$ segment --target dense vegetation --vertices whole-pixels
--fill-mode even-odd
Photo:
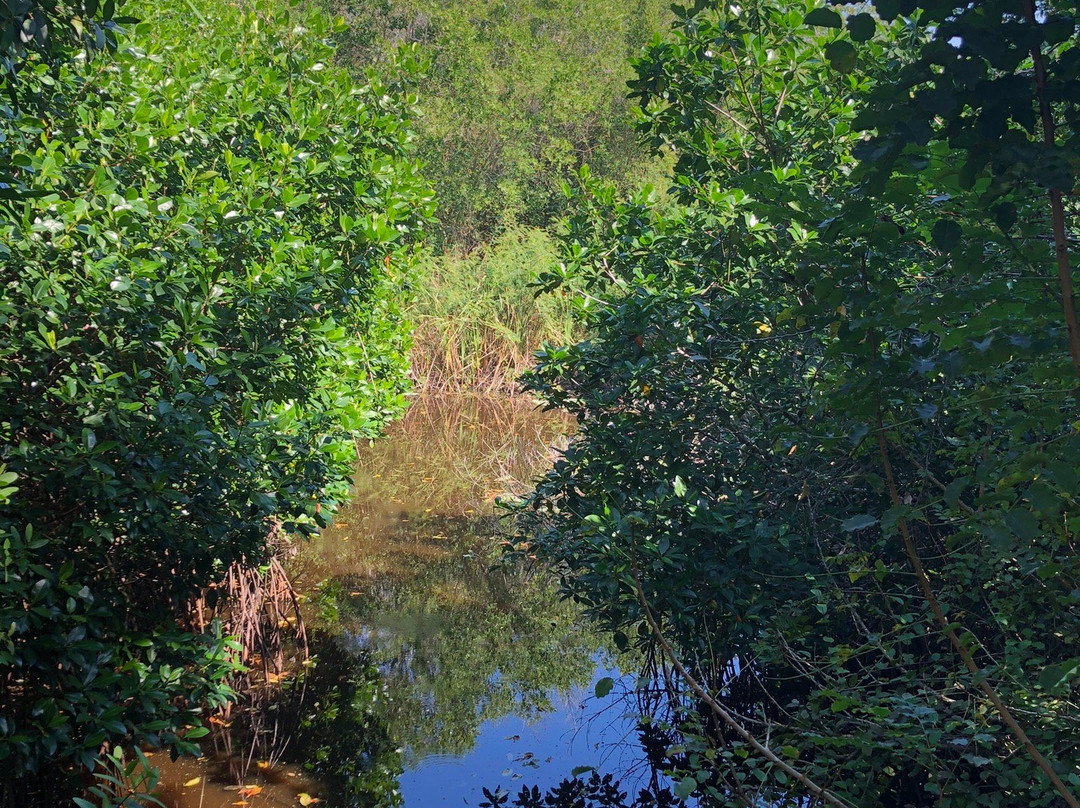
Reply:
[[[666,740],[675,800],[695,795],[703,805],[1080,806],[1080,565],[1077,561],[1080,339],[1072,275],[1080,149],[1080,42],[1074,8],[1061,0],[887,0],[836,10],[801,2],[695,0],[635,63],[631,97],[650,156],[638,150],[623,89],[625,61],[667,17],[661,3],[388,2],[335,6],[355,24],[349,36],[315,12],[223,0],[126,6],[23,1],[0,8],[0,475],[4,575],[0,583],[0,799],[68,797],[114,750],[149,745],[194,752],[205,710],[230,698],[236,641],[183,620],[189,603],[233,568],[260,565],[272,533],[314,534],[347,493],[355,439],[372,435],[403,406],[409,339],[402,310],[415,287],[426,379],[497,380],[518,365],[537,336],[549,339],[526,386],[579,421],[573,444],[518,510],[524,545],[561,572],[564,589],[615,632],[616,642],[663,655],[673,690],[673,719],[648,731]],[[364,753],[319,738],[366,724],[375,681],[326,668],[330,711],[306,716],[307,743],[333,773],[348,778]],[[523,792],[516,803],[621,804],[633,797],[601,779],[565,783],[565,794]],[[373,724],[371,787],[391,800],[395,753]],[[425,159],[444,202],[428,253],[418,247],[434,205],[416,156]],[[660,193],[627,189],[665,164],[672,170]],[[527,281],[536,265],[550,297],[533,304]],[[562,182],[574,177],[572,217],[563,224]],[[428,110],[412,133],[416,86]]]
[[[331,9],[351,25],[343,46],[343,61],[363,66],[381,62],[401,43],[417,43],[432,62],[418,89],[424,101],[417,124],[418,148],[440,201],[435,235],[445,250],[468,252],[494,241],[508,226],[548,228],[567,211],[561,186],[586,162],[599,174],[626,188],[650,168],[633,132],[634,121],[624,85],[631,75],[628,62],[668,22],[668,4],[659,0],[635,0],[625,3],[566,0],[505,3],[482,0],[448,3],[433,0],[327,0]]]
[[[0,108],[0,175],[8,179],[0,206],[0,430],[0,528],[5,569],[0,588],[0,758],[4,766],[2,802],[14,804],[22,783],[62,787],[62,772],[93,768],[100,753],[116,744],[164,745],[185,752],[202,733],[200,712],[230,696],[224,680],[234,664],[227,637],[177,627],[189,598],[221,579],[230,565],[262,563],[273,530],[307,534],[317,530],[347,491],[356,437],[373,435],[403,405],[408,339],[400,313],[401,287],[433,199],[411,154],[411,95],[402,87],[351,78],[336,66],[326,17],[258,1],[244,7],[213,1],[198,4],[132,5],[124,10],[140,17],[108,58],[22,51],[13,102]]]
[[[1069,263],[1075,238],[1080,52],[1073,6],[1055,2],[877,2],[873,12],[758,0],[736,5],[698,0],[636,66],[635,90],[648,137],[679,156],[672,180],[675,204],[659,209],[648,192],[627,199],[585,176],[563,251],[565,263],[543,278],[546,285],[578,296],[591,338],[545,351],[528,386],[581,423],[578,436],[520,513],[540,552],[563,570],[565,588],[630,643],[659,644],[681,677],[684,707],[674,726],[684,739],[669,751],[681,794],[697,793],[707,804],[914,806],[1075,805],[1080,779],[1077,709],[1080,572],[1075,551],[1080,445],[1076,415],[1080,349]]]
[[[671,19],[667,0],[635,0],[631,2],[501,2],[482,0],[448,3],[432,0],[325,0],[327,7],[350,22],[340,55],[343,63],[362,67],[383,64],[401,43],[417,44],[431,64],[416,85],[423,101],[417,123],[417,150],[440,201],[429,250],[408,316],[417,323],[413,356],[417,384],[431,388],[513,388],[515,375],[527,368],[542,339],[566,338],[572,323],[567,309],[553,299],[537,302],[528,286],[538,269],[559,260],[548,231],[569,211],[562,186],[587,162],[594,174],[626,190],[659,174],[664,161],[652,158],[639,142],[625,83],[633,75],[628,62]]]

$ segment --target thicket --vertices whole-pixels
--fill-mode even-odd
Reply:
[[[412,374],[418,386],[428,390],[467,388],[476,391],[512,390],[517,377],[532,364],[535,351],[546,341],[570,341],[576,333],[577,317],[571,299],[555,295],[537,295],[534,284],[539,271],[559,260],[554,237],[543,229],[514,227],[466,257],[452,253],[436,256],[428,253],[418,262],[417,279],[408,311],[413,327]]]
[[[408,316],[418,324],[413,359],[418,382],[435,388],[514,389],[516,376],[527,368],[540,341],[565,331],[570,321],[566,308],[552,301],[535,303],[530,285],[539,269],[559,260],[550,233],[569,210],[563,187],[585,163],[598,175],[625,189],[662,175],[663,158],[654,158],[639,142],[625,84],[632,75],[628,60],[669,23],[667,0],[520,2],[469,0],[450,4],[433,0],[323,0],[351,23],[340,57],[348,65],[380,64],[402,43],[416,44],[431,63],[417,86],[424,103],[417,124],[418,153],[440,199],[431,246]]]
[[[124,7],[142,20],[120,35],[114,55],[8,49],[12,100],[0,107],[0,383],[0,520],[4,571],[0,585],[0,742],[5,804],[14,804],[22,787],[61,783],[116,746],[145,744],[194,751],[203,709],[231,697],[225,681],[234,659],[228,638],[177,627],[186,603],[234,565],[262,563],[272,530],[309,534],[322,525],[347,490],[356,437],[373,435],[403,405],[409,340],[401,314],[402,284],[433,202],[412,155],[413,96],[407,87],[351,77],[337,65],[326,16],[257,0],[242,4],[201,1]]]
[[[434,236],[445,250],[467,252],[494,241],[509,226],[548,228],[567,211],[562,185],[586,162],[596,173],[626,187],[650,169],[650,160],[635,138],[632,109],[626,98],[625,83],[632,75],[627,61],[668,24],[668,4],[659,0],[634,0],[628,3],[569,0],[504,3],[493,0],[467,0],[450,4],[433,0],[327,0],[330,9],[350,23],[350,33],[342,44],[342,61],[362,67],[383,61],[402,43],[417,44],[432,63],[418,86],[425,103],[417,123],[418,151],[440,200]]]
[[[587,317],[589,340],[546,348],[528,386],[581,424],[572,445],[520,511],[526,538],[563,572],[565,589],[614,629],[620,643],[656,644],[682,682],[681,743],[669,751],[680,795],[696,794],[708,805],[990,806],[1075,804],[1080,783],[1078,493],[1080,462],[1077,387],[1080,351],[1073,290],[1080,72],[1076,9],[1067,3],[880,0],[869,10],[756,0],[736,5],[698,0],[636,65],[635,90],[652,144],[674,150],[673,205],[659,209],[648,191],[628,199],[585,176],[563,250],[564,264],[542,278],[547,287],[576,295]]]

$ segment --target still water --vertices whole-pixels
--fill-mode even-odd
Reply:
[[[291,566],[318,661],[302,692],[286,699],[272,725],[273,742],[253,744],[245,755],[253,764],[239,775],[235,750],[219,751],[217,759],[164,766],[162,801],[170,808],[314,804],[362,806],[386,804],[398,792],[405,808],[479,805],[483,787],[516,791],[524,784],[550,787],[584,765],[625,778],[645,769],[636,742],[636,708],[630,697],[635,677],[624,676],[606,637],[589,627],[572,606],[559,600],[555,583],[534,564],[496,564],[505,545],[495,501],[520,495],[551,460],[570,425],[521,401],[471,397],[418,399],[386,438],[359,452],[353,502],[321,537],[302,548]],[[602,700],[594,696],[595,683],[604,676],[617,680],[613,693]],[[623,659],[622,668],[633,671],[636,661]]]

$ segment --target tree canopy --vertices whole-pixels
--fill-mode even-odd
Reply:
[[[1076,175],[1077,22],[1066,4],[882,2],[871,7],[835,9],[760,0],[736,5],[698,0],[636,65],[642,128],[655,147],[668,146],[679,159],[671,180],[675,205],[660,206],[648,191],[626,200],[584,174],[561,265],[541,281],[575,295],[591,336],[576,344],[546,347],[527,386],[580,421],[577,439],[521,510],[523,529],[564,573],[564,587],[629,642],[660,643],[686,676],[685,742],[670,754],[681,788],[718,804],[953,805],[1074,805],[1080,770],[1075,703],[1078,666],[1077,484],[1080,461],[1070,256]]]

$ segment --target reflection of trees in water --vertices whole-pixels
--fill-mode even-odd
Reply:
[[[340,804],[353,808],[379,808],[398,804],[397,778],[401,770],[400,755],[386,723],[376,710],[383,688],[380,676],[369,659],[342,647],[340,642],[320,632],[313,643],[316,665],[306,678],[304,697],[296,701],[298,725],[292,740],[293,751],[287,754],[320,774],[338,797]]]
[[[351,513],[383,510],[388,502],[401,504],[404,510],[422,512],[426,507],[447,515],[460,515],[468,508],[490,512],[495,494],[519,495],[529,490],[531,481],[552,460],[552,447],[573,429],[570,420],[540,411],[529,399],[479,396],[442,396],[416,398],[403,418],[391,428],[388,437],[362,452],[357,466],[355,500]]]
[[[560,600],[555,583],[545,576],[533,576],[521,568],[489,567],[490,555],[469,551],[475,540],[473,519],[440,519],[427,522],[449,538],[450,548],[441,560],[418,560],[392,577],[373,580],[343,575],[324,586],[324,597],[333,600],[341,631],[351,639],[349,645],[366,648],[377,662],[389,690],[385,716],[413,761],[431,754],[463,754],[472,748],[481,723],[512,714],[530,720],[551,709],[550,692],[587,686],[593,670],[595,653],[603,647],[599,636],[577,624],[575,607]]]
[[[345,648],[337,639],[317,630],[311,634],[309,644],[313,662],[297,676],[284,679],[279,687],[262,686],[245,695],[247,705],[234,713],[231,721],[213,721],[211,761],[205,769],[213,780],[242,783],[251,781],[258,760],[259,776],[272,787],[285,781],[278,764],[300,766],[319,775],[321,800],[330,808],[387,808],[400,804],[396,780],[401,771],[401,755],[378,709],[384,691],[380,672],[367,653]]]
[[[300,584],[319,581],[320,627],[337,638],[342,648],[369,656],[378,666],[388,691],[382,717],[413,760],[433,754],[463,754],[471,749],[483,722],[513,714],[529,719],[550,708],[550,693],[588,685],[601,640],[576,622],[577,609],[559,599],[554,582],[525,568],[497,566],[499,530],[493,502],[496,495],[520,493],[551,460],[552,446],[570,426],[521,399],[462,397],[418,399],[386,439],[363,451],[357,467],[355,504],[341,513],[336,527],[303,551],[298,566]]]

